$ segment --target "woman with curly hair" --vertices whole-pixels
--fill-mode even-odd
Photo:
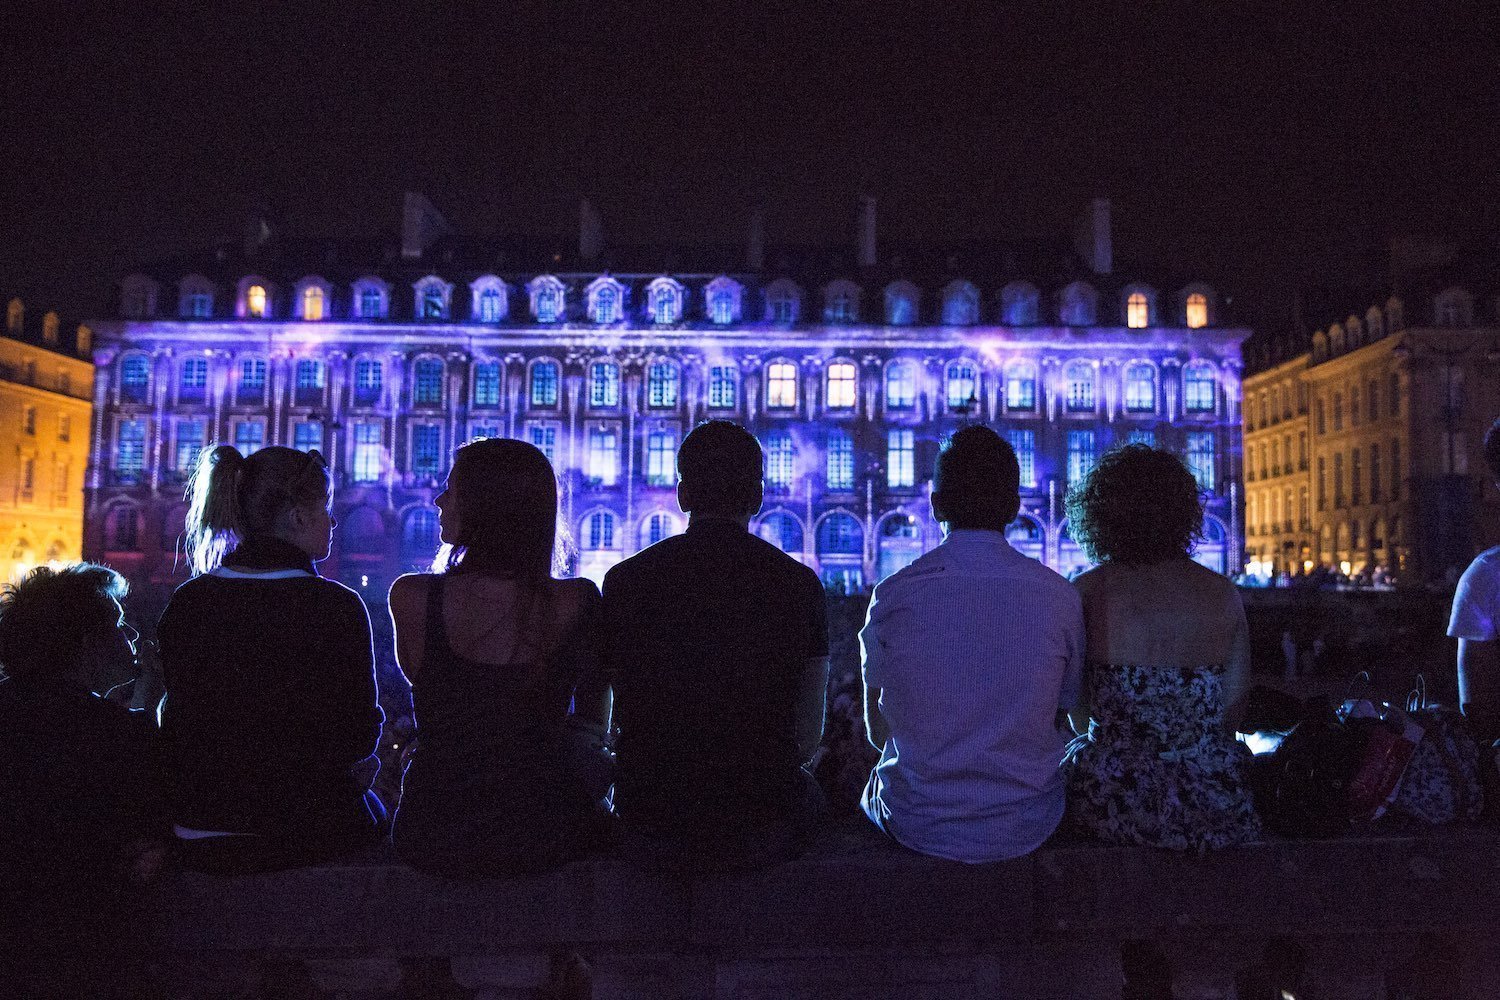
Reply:
[[[1232,582],[1190,558],[1202,534],[1203,509],[1196,479],[1175,455],[1142,445],[1129,445],[1107,453],[1066,502],[1071,532],[1097,566],[1075,580],[1083,605],[1086,636],[1086,729],[1067,750],[1070,808],[1076,827],[1107,841],[1200,851],[1255,839],[1261,831],[1248,784],[1248,751],[1235,740],[1230,719],[1247,687],[1249,667],[1248,626],[1240,597]]]

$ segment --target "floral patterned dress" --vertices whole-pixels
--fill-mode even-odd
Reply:
[[[1223,734],[1223,667],[1170,668],[1089,663],[1086,674],[1091,714],[1089,732],[1070,742],[1064,764],[1069,780],[1069,813],[1075,828],[1110,842],[1202,851],[1258,839],[1260,829],[1249,785],[1249,750]]]

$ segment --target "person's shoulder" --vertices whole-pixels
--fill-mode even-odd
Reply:
[[[1016,577],[1026,585],[1067,603],[1077,603],[1080,599],[1080,582],[1087,573],[1081,575],[1077,580],[1071,581],[1050,567],[1033,558],[1016,553],[1020,557],[1015,564]]]
[[[393,581],[388,594],[388,602],[393,609],[399,612],[409,609],[425,599],[434,577],[432,573],[408,573],[398,577]]]
[[[878,600],[888,600],[896,594],[923,583],[941,578],[948,574],[950,566],[940,545],[922,555],[877,583],[873,591],[873,599]]]
[[[596,607],[602,599],[600,588],[590,579],[585,577],[552,579],[549,585],[554,596],[567,604],[585,610]]]
[[[1478,554],[1471,562],[1465,573],[1472,572],[1500,573],[1500,544]]]
[[[296,577],[295,581],[308,589],[316,602],[341,612],[351,613],[356,612],[368,620],[368,611],[363,599],[357,591],[336,580],[318,576]]]

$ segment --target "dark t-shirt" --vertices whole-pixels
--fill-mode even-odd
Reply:
[[[727,520],[693,522],[685,534],[664,540],[611,569],[604,581],[605,663],[615,694],[615,718],[619,727],[616,805],[624,821],[638,829],[670,835],[711,834],[716,828],[749,826],[790,816],[798,786],[795,711],[801,675],[807,660],[828,655],[824,593],[815,572]]]
[[[368,613],[357,594],[337,582],[290,570],[287,575],[269,577],[203,575],[178,587],[160,621],[158,634],[167,693],[162,722],[170,769],[174,822],[196,830],[264,834],[298,841],[355,836],[372,822],[362,796],[368,784],[355,779],[350,768],[375,753],[384,717],[378,705]]]

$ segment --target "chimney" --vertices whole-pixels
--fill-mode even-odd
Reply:
[[[582,261],[592,261],[598,258],[602,248],[603,236],[602,220],[599,214],[586,197],[580,203],[580,214],[579,255]]]
[[[1111,203],[1106,198],[1094,198],[1080,217],[1075,232],[1075,248],[1079,256],[1096,275],[1109,275],[1112,271]]]
[[[860,197],[860,206],[857,221],[857,261],[860,268],[873,268],[877,262],[876,237],[876,201],[873,197],[866,195]]]
[[[402,230],[402,256],[411,259],[420,258],[439,237],[450,234],[453,230],[444,217],[421,192],[405,192],[403,203]]]
[[[756,272],[763,270],[765,258],[764,206],[758,202],[752,207],[750,216],[746,255],[746,266],[749,271]]]

